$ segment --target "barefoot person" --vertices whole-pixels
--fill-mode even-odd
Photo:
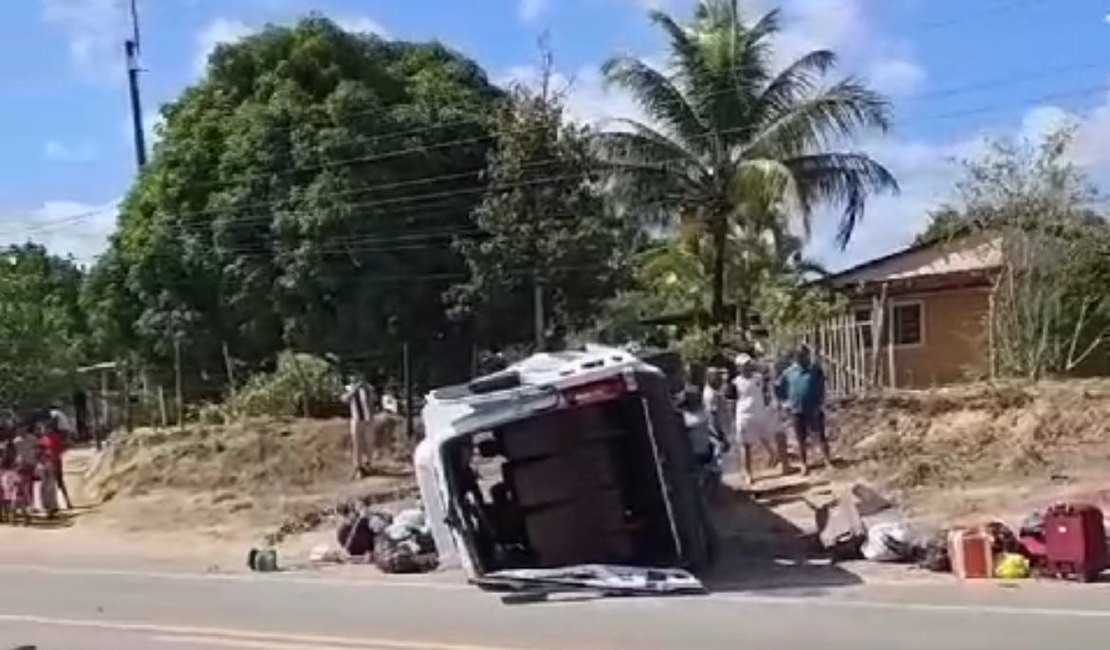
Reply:
[[[744,481],[750,484],[754,483],[753,460],[754,448],[758,445],[770,449],[772,464],[781,464],[784,470],[786,461],[785,442],[773,425],[774,420],[765,390],[763,374],[758,371],[754,359],[745,352],[736,357],[737,376],[732,381],[736,402],[735,421],[737,440],[741,448]]]
[[[831,466],[833,462],[826,435],[824,406],[825,400],[825,378],[822,368],[812,360],[810,349],[805,345],[801,345],[796,352],[793,364],[785,370],[778,380],[778,392],[785,397],[785,404],[795,433],[803,473],[808,473],[809,468],[807,449],[811,434],[816,437],[821,451],[827,466]]]
[[[17,504],[16,508],[17,516],[21,515],[24,520],[29,521],[31,507],[34,501],[35,470],[39,460],[39,443],[32,426],[25,426],[14,438],[12,444],[15,456],[16,474],[18,480],[17,487]]]

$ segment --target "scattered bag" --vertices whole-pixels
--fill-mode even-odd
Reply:
[[[861,546],[867,538],[866,530],[855,504],[855,498],[850,492],[842,495],[833,502],[815,509],[815,522],[821,544],[835,561],[859,558]]]
[[[388,513],[371,510],[362,510],[350,509],[347,513],[337,529],[337,541],[341,548],[351,557],[365,556],[373,551],[375,538],[391,524],[392,519]]]
[[[918,563],[918,567],[935,572],[948,573],[952,571],[952,566],[949,552],[948,537],[946,531],[942,531],[926,542],[922,556]]]
[[[868,527],[866,539],[861,548],[861,552],[865,559],[880,562],[890,562],[909,561],[913,555],[913,547],[909,528],[903,522],[880,522]]]
[[[278,570],[277,557],[277,552],[275,548],[268,547],[266,548],[251,548],[248,554],[248,566],[252,571],[261,572],[272,572]]]
[[[1001,522],[995,521],[987,524],[984,528],[985,533],[991,538],[992,547],[992,551],[995,555],[1006,553],[1020,553],[1022,547],[1018,539],[1014,534],[1011,529]]]
[[[1031,568],[1029,560],[1022,555],[1015,553],[1004,553],[996,560],[995,575],[996,578],[1009,580],[1022,579],[1029,577]]]

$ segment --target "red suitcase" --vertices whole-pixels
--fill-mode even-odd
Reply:
[[[1102,511],[1095,506],[1083,504],[1060,504],[1050,508],[1046,513],[1044,523],[1045,545],[1045,563],[1047,572],[1052,575],[1076,579],[1086,582],[1096,581],[1106,565],[1107,543]]]

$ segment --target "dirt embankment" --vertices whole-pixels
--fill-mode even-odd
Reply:
[[[293,420],[253,419],[226,425],[190,425],[182,429],[141,429],[128,434],[119,434],[87,473],[84,492],[93,500],[101,503],[93,517],[104,523],[133,532],[191,530],[218,536],[243,536],[290,526],[290,522],[305,521],[308,528],[314,516],[345,498],[369,496],[383,500],[400,497],[411,492],[411,448],[405,438],[404,421],[393,416],[380,415],[376,423],[378,445],[374,476],[354,481],[351,468],[349,430],[347,420]]]
[[[1110,379],[1027,384],[978,384],[919,391],[905,391],[841,401],[830,410],[839,452],[855,464],[837,474],[865,475],[887,488],[899,491],[906,501],[923,509],[938,509],[950,514],[1014,506],[1020,501],[1058,491],[1059,486],[1089,487],[1100,482],[1110,482]]]
[[[1110,482],[1110,380],[1018,384],[972,385],[922,391],[904,391],[843,401],[830,407],[830,423],[839,455],[851,463],[831,473],[822,472],[810,480],[829,479],[834,485],[866,478],[916,515],[943,523],[969,517],[1021,514],[1060,497],[1100,501],[1110,510],[1110,492],[1101,492]],[[376,475],[360,481],[352,481],[346,420],[252,420],[225,426],[191,426],[183,430],[141,430],[117,439],[89,473],[86,492],[102,503],[91,517],[117,531],[187,531],[219,539],[242,538],[287,528],[289,533],[308,528],[341,499],[366,496],[388,501],[412,495],[411,450],[404,438],[404,421],[388,416],[379,420],[379,462]]]

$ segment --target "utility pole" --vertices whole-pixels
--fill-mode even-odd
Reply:
[[[130,12],[132,27],[132,36],[124,42],[132,117],[135,152],[137,164],[140,169],[145,166],[147,158],[138,77],[139,73],[140,35],[137,5],[137,0],[130,0]]]
[[[541,256],[537,254],[534,261],[533,276],[533,308],[536,352],[544,352],[546,334],[544,302],[544,290],[539,265],[542,264]],[[545,32],[539,42],[542,67],[542,77],[540,127],[546,131],[548,126],[550,94],[550,84],[553,73],[553,56],[548,46],[548,36]],[[534,202],[533,211],[533,218],[536,222],[533,237],[538,238],[543,220],[543,208],[539,187],[532,188]]]

